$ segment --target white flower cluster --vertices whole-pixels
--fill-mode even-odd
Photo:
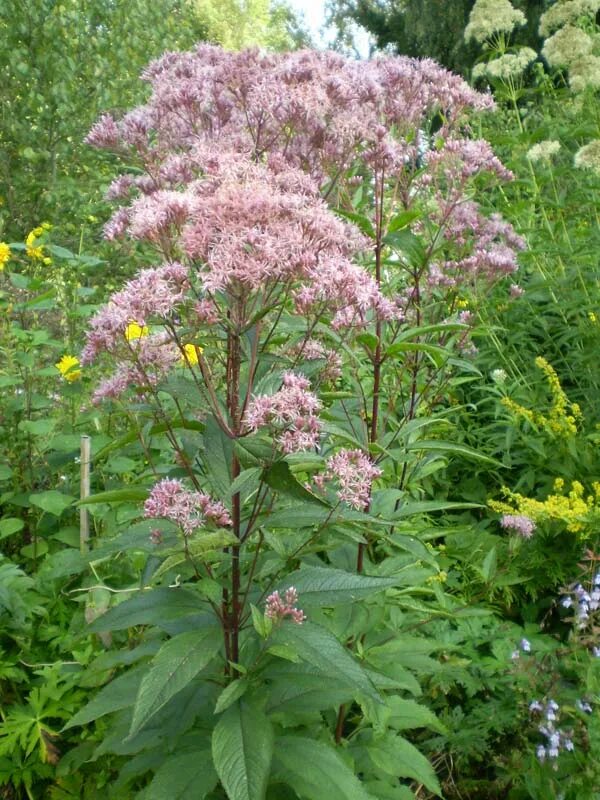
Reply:
[[[600,140],[596,139],[579,149],[575,155],[574,160],[575,167],[589,170],[600,176]]]
[[[569,86],[576,92],[583,92],[588,86],[595,89],[600,88],[600,57],[594,52],[598,40],[580,26],[593,22],[600,7],[600,0],[558,0],[540,18],[540,34],[548,37],[542,51],[550,66],[569,69]]]
[[[520,26],[526,23],[526,16],[519,10],[515,9],[508,0],[476,0],[470,14],[469,21],[464,34],[466,42],[472,39],[477,42],[483,43],[498,33],[511,33],[515,27]]]
[[[593,18],[600,8],[600,0],[560,0],[556,2],[540,17],[539,30],[540,36],[546,37],[565,25],[575,23],[582,19],[589,17]]]
[[[516,79],[521,77],[529,65],[535,61],[537,57],[537,53],[532,49],[527,47],[522,47],[515,53],[507,53],[487,62],[476,65],[473,70],[473,78],[484,77],[494,79],[507,81]]]
[[[527,158],[533,163],[543,161],[551,161],[553,156],[559,152],[560,148],[560,142],[556,140],[544,140],[532,146],[527,153]]]

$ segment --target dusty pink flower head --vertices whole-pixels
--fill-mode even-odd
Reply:
[[[82,363],[89,364],[102,352],[112,353],[123,350],[127,326],[132,322],[144,327],[151,319],[168,317],[185,297],[189,285],[187,268],[178,263],[168,263],[159,267],[141,270],[132,280],[128,281],[123,289],[112,295],[108,303],[91,319],[85,347],[82,353]]]
[[[360,450],[353,450],[341,449],[327,460],[327,472],[320,477],[319,483],[329,480],[335,481],[338,486],[337,496],[340,500],[357,509],[362,510],[369,506],[372,481],[383,473],[381,469],[375,466],[369,457]]]
[[[297,624],[302,624],[307,618],[303,611],[295,606],[298,601],[298,595],[297,590],[293,587],[286,589],[283,600],[278,591],[273,592],[266,600],[265,616],[270,619],[280,621],[289,616],[293,622]]]
[[[520,515],[504,514],[500,521],[500,525],[504,528],[518,534],[524,538],[528,539],[531,538],[536,527],[535,523],[532,519],[525,515]]]
[[[219,526],[226,526],[231,525],[231,517],[223,504],[214,500],[204,493],[188,491],[178,479],[163,479],[154,486],[144,505],[144,517],[149,518],[163,518],[171,520],[180,527],[185,536],[190,536],[208,520]]]
[[[318,398],[310,390],[310,382],[303,376],[286,371],[283,377],[283,387],[273,395],[264,395],[254,396],[248,405],[244,419],[246,430],[255,431],[262,427],[268,427],[278,433],[277,440],[285,454],[312,449],[318,446],[322,424],[318,417],[321,404]]]

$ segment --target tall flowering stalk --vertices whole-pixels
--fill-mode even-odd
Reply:
[[[179,474],[157,482],[145,504],[145,517],[166,519],[178,529],[196,581],[219,580],[221,599],[210,603],[223,631],[225,674],[230,681],[266,655],[249,644],[249,619],[261,636],[317,636],[309,615],[295,606],[302,589],[270,590],[313,549],[327,546],[323,531],[370,511],[374,482],[384,478],[383,454],[394,452],[401,426],[415,417],[431,390],[441,391],[447,357],[468,349],[468,316],[461,304],[471,291],[514,273],[521,240],[499,216],[485,217],[477,204],[473,187],[487,174],[501,181],[511,177],[485,142],[468,138],[467,113],[491,107],[491,100],[431,62],[392,57],[360,64],[331,53],[304,52],[273,56],[251,51],[230,54],[203,44],[190,53],[167,53],[143,73],[152,90],[148,102],[120,119],[105,114],[88,134],[89,143],[120,154],[133,168],[115,179],[107,195],[122,202],[105,227],[106,238],[128,237],[155,248],[160,265],[140,271],[92,320],[82,360],[117,364],[96,392],[96,401],[138,402],[146,414],[150,408],[174,451]],[[286,510],[288,497],[306,503],[308,523],[291,515],[286,526],[308,532],[289,546],[272,538],[279,506]],[[201,426],[204,442],[191,456],[178,429]],[[267,543],[284,561],[274,573],[264,555]],[[364,572],[368,535],[357,547],[357,572]],[[266,616],[262,619],[250,602],[266,599]],[[406,460],[399,459],[398,484],[404,489]],[[341,712],[336,735],[341,739],[344,717]],[[285,638],[278,653],[292,646]]]

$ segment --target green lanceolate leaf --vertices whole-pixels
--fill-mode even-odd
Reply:
[[[79,501],[78,505],[90,505],[102,503],[133,502],[140,502],[147,499],[149,491],[147,488],[134,486],[126,489],[113,490],[101,492]]]
[[[294,790],[299,796],[308,800],[369,800],[373,800],[346,763],[331,746],[321,741],[295,736],[285,736],[277,739],[276,748],[276,764],[277,772]]]
[[[369,577],[333,568],[319,567],[306,567],[290,574],[286,579],[285,583],[278,587],[280,591],[290,586],[295,587],[303,604],[307,606],[334,606],[342,604],[355,602],[394,585],[396,581],[392,578],[385,578]]]
[[[263,471],[262,480],[271,488],[280,493],[293,498],[302,500],[323,507],[327,507],[326,503],[306,489],[294,476],[291,471],[290,466],[286,461],[280,461]]]
[[[495,459],[487,456],[468,446],[440,440],[419,440],[405,446],[408,451],[419,451],[447,453],[450,455],[459,456],[500,467],[503,465]]]
[[[285,646],[297,653],[300,658],[317,668],[326,677],[337,678],[341,683],[354,687],[356,691],[363,692],[377,701],[380,698],[371,681],[358,663],[349,652],[347,648],[342,645],[335,636],[326,629],[316,624],[308,622],[301,625],[285,621],[273,632],[271,639],[273,644]]]
[[[219,627],[209,627],[198,630],[190,631],[177,635],[163,645],[149,666],[149,670],[141,682],[135,704],[130,732],[131,737],[143,728],[154,715],[176,694],[190,683],[196,676],[216,655],[221,645],[221,632]]]
[[[205,422],[203,462],[214,492],[218,496],[225,497],[229,496],[231,478],[229,465],[231,464],[233,449],[232,441],[219,426],[214,417],[208,417]]]
[[[235,680],[227,686],[225,688],[218,697],[215,709],[216,714],[221,713],[231,706],[235,702],[244,695],[250,685],[245,678],[240,678],[242,679]]]
[[[104,614],[92,623],[88,629],[93,632],[122,630],[136,625],[157,624],[194,614],[201,614],[205,609],[200,597],[194,592],[179,588],[160,588],[141,591]]]
[[[134,698],[147,667],[142,666],[121,675],[102,688],[99,693],[70,720],[65,726],[64,730],[77,726],[84,725],[105,715],[133,705]]]
[[[224,547],[238,542],[237,537],[230,531],[224,529],[213,532],[201,534],[194,540],[188,544],[188,553],[182,550],[167,557],[154,572],[152,578],[155,582],[170,570],[175,568],[189,561],[190,563],[196,559],[204,560],[209,554],[220,550]]]
[[[401,730],[426,727],[443,734],[446,733],[445,727],[431,711],[426,707],[412,700],[401,698],[397,696],[391,696],[386,698],[386,703],[390,712],[390,715],[387,722],[388,726],[396,730]]]
[[[212,753],[215,767],[229,800],[264,800],[271,767],[274,739],[271,723],[264,713],[241,700],[227,710],[220,719],[214,730],[212,740]]]
[[[193,752],[170,756],[162,765],[155,775],[144,795],[145,800],[189,800],[203,800],[209,792],[213,790],[217,782],[217,775],[214,769],[210,752],[206,751]]]
[[[372,745],[367,748],[370,757],[374,764],[389,775],[400,778],[411,778],[421,783],[431,792],[441,797],[441,788],[433,768],[430,763],[417,748],[401,736],[393,736],[388,734],[385,738],[374,741]]]

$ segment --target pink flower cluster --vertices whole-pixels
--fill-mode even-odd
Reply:
[[[315,482],[322,487],[327,480],[334,480],[340,486],[336,494],[340,500],[359,510],[363,510],[369,506],[372,481],[383,473],[381,469],[375,466],[369,457],[360,450],[353,450],[341,449],[327,460],[327,471],[322,475],[316,477]]]
[[[134,279],[128,281],[122,290],[112,295],[110,301],[91,319],[84,349],[81,358],[83,364],[92,363],[101,352],[111,353],[122,352],[126,343],[125,332],[131,322],[143,327],[152,319],[169,317],[183,300],[189,287],[188,270],[180,263],[168,263],[159,267],[140,270]]]
[[[321,379],[325,381],[333,381],[340,377],[342,373],[341,367],[342,363],[341,358],[338,353],[334,350],[326,348],[322,343],[314,339],[310,339],[293,349],[293,353],[308,361],[325,361],[324,366],[320,373]]]
[[[524,515],[520,515],[504,514],[500,521],[500,525],[504,528],[518,534],[524,538],[528,539],[531,538],[536,527],[535,522],[530,518]]]
[[[159,333],[142,337],[127,344],[129,360],[122,359],[113,375],[101,382],[93,394],[93,404],[109,399],[117,399],[123,395],[128,388],[134,387],[142,394],[155,387],[181,359],[181,353],[178,347],[163,333]]]
[[[144,518],[165,518],[171,520],[180,527],[185,536],[190,536],[208,520],[218,526],[228,526],[232,524],[230,514],[222,503],[211,499],[209,495],[202,492],[193,492],[186,489],[180,480],[174,479],[163,479],[153,487],[144,505]]]
[[[282,620],[289,616],[293,622],[297,624],[302,624],[307,618],[303,611],[295,607],[298,600],[298,595],[297,590],[293,587],[286,589],[283,600],[277,590],[267,597],[266,603],[265,616],[270,619],[275,620]]]
[[[321,404],[318,398],[310,391],[310,382],[304,377],[287,371],[283,377],[283,387],[273,395],[259,395],[252,398],[245,413],[244,422],[247,430],[254,431],[267,426],[278,432],[277,440],[285,454],[312,449],[318,446],[322,424],[319,419],[318,414]]]

